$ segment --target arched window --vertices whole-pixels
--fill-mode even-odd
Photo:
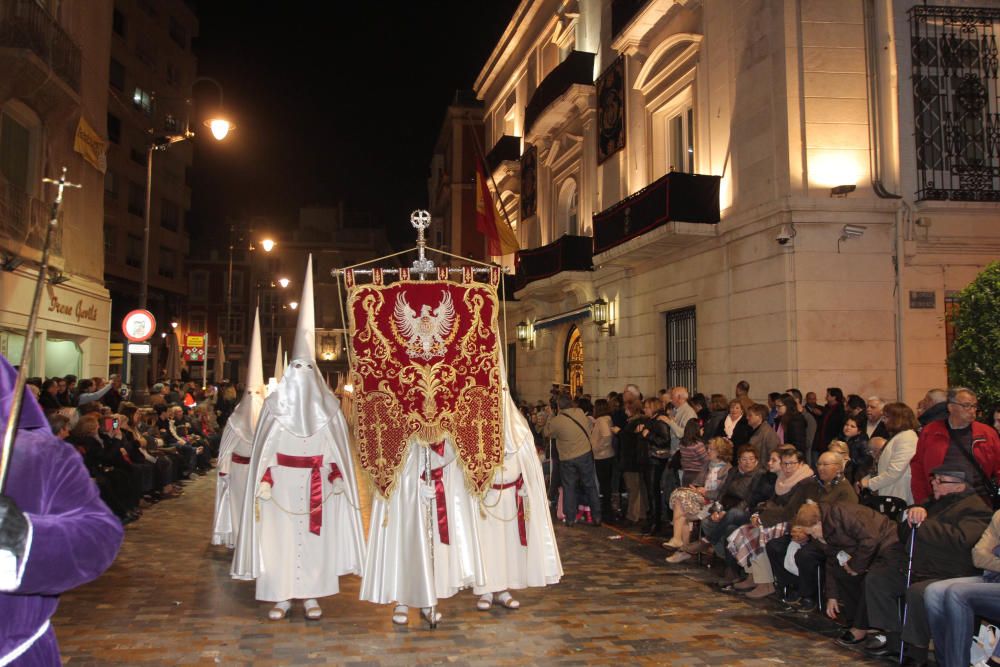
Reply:
[[[564,384],[568,385],[572,396],[576,397],[578,388],[584,388],[584,350],[581,332],[576,326],[572,326],[567,337],[564,368]]]
[[[576,181],[572,178],[567,178],[562,184],[559,191],[557,224],[561,225],[561,230],[557,229],[557,233],[561,231],[563,234],[578,235],[580,232],[579,228],[578,203],[578,195]]]

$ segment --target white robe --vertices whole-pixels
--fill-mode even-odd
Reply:
[[[425,469],[425,448],[411,439],[397,487],[388,501],[375,493],[372,503],[367,560],[359,598],[379,604],[397,603],[422,608],[436,605],[439,599],[451,597],[461,589],[486,584],[475,518],[476,498],[469,493],[450,438],[446,438],[443,458],[432,451],[430,457],[432,470],[444,466],[442,477],[447,513],[449,544],[442,544],[437,519],[437,500],[424,500],[420,495],[421,476]],[[434,553],[432,566],[428,549],[427,510],[429,504]]]
[[[238,539],[240,520],[249,471],[249,464],[232,462],[233,454],[249,459],[252,451],[253,432],[248,423],[248,417],[255,421],[260,411],[262,400],[259,395],[248,393],[243,400],[251,403],[246,406],[239,405],[228,420],[221,439],[217,467],[217,479],[213,533],[211,544],[216,545],[225,545],[232,550]],[[244,416],[244,410],[251,413]]]
[[[255,434],[250,469],[251,481],[247,484],[231,575],[237,579],[257,579],[256,596],[258,600],[275,601],[321,597],[339,593],[339,575],[363,573],[365,554],[357,486],[346,423],[336,398],[324,388],[309,388],[308,404],[300,404],[287,372],[281,388],[266,399]],[[319,536],[309,531],[310,488],[312,469],[277,465],[278,453],[290,456],[322,456],[322,523]],[[269,499],[262,498],[262,480],[269,469],[273,481]],[[336,463],[343,479],[330,482],[331,463]]]
[[[493,486],[502,486],[523,479],[520,492],[515,486],[499,490],[491,488],[484,497],[480,511],[476,515],[486,577],[486,585],[474,587],[473,592],[477,595],[558,583],[563,573],[560,557],[552,525],[543,473],[535,448],[534,438],[526,421],[509,397],[505,403],[504,430],[505,455],[502,469],[498,469],[494,476]],[[526,545],[521,544],[517,505],[518,494],[523,498]]]

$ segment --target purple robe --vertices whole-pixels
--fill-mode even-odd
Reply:
[[[74,448],[53,436],[39,405],[30,392],[26,392],[5,491],[28,517],[32,527],[30,545],[23,561],[23,573],[19,585],[12,591],[0,593],[0,662],[39,631],[56,611],[60,594],[96,578],[111,565],[122,542],[123,530],[120,522],[101,500],[98,489]],[[51,626],[12,665],[61,665],[56,638]],[[0,355],[0,429],[4,428],[12,405],[16,374],[6,360]]]

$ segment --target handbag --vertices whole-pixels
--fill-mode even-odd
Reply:
[[[993,510],[1000,510],[1000,489],[994,479],[990,478],[983,469],[972,453],[968,452],[959,445],[958,449],[971,463],[980,475],[983,481],[987,492],[988,500]],[[985,438],[972,439],[971,448],[974,453],[974,447],[977,442],[984,442]]]
[[[971,663],[977,667],[980,665],[987,665],[989,659],[993,654],[997,644],[1000,639],[1000,629],[993,625],[984,622],[980,626],[978,634],[973,637],[970,652]]]

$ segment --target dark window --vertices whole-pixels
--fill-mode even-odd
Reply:
[[[105,195],[113,199],[117,199],[119,191],[119,183],[117,174],[110,169],[105,172],[104,181]]]
[[[31,131],[7,113],[0,113],[0,173],[13,185],[23,192],[29,191],[30,180],[29,173],[31,146]]]
[[[161,199],[160,222],[162,228],[174,231],[178,231],[179,218],[180,214],[177,205],[166,199]]]
[[[243,317],[242,313],[233,313],[229,319],[229,324],[227,328],[227,315],[223,312],[218,318],[219,335],[222,336],[226,345],[240,345],[244,344]]]
[[[133,215],[143,217],[145,208],[145,191],[144,187],[133,182],[129,182],[128,201],[128,212]]]
[[[146,161],[146,157],[141,150],[134,147],[130,148],[130,159],[134,162],[140,165],[144,165]]]
[[[170,132],[178,132],[178,123],[176,117],[172,114],[167,113],[164,118],[164,127],[165,131]]]
[[[167,278],[173,278],[176,274],[177,255],[174,250],[161,246],[160,248],[158,272],[160,276]]]
[[[115,89],[123,92],[125,84],[125,68],[120,62],[113,58],[110,60],[109,81],[110,85]]]
[[[105,261],[109,263],[114,263],[115,251],[115,230],[113,226],[104,225],[104,239]]]
[[[187,50],[187,35],[186,31],[179,21],[175,17],[170,17],[169,28],[169,32],[171,39],[183,49]]]
[[[141,268],[143,249],[143,239],[139,236],[129,234],[127,238],[126,255],[125,261],[126,265],[136,268]]]
[[[107,115],[107,127],[108,137],[110,141],[116,144],[120,144],[121,132],[121,120],[113,114],[109,113]]]
[[[1000,153],[997,149],[997,119],[1000,115],[1000,81],[997,63],[997,33],[1000,26],[1000,8],[952,7],[919,5],[909,9],[911,36],[912,76],[917,172],[917,200],[1000,201]]]
[[[206,314],[203,312],[193,312],[189,314],[188,323],[190,330],[194,332],[206,332]]]
[[[692,393],[696,392],[697,382],[696,312],[695,307],[666,312],[666,387],[684,386]]]
[[[116,8],[113,12],[113,31],[120,36],[125,37],[126,35],[126,17],[121,11]]]
[[[190,293],[189,297],[192,302],[204,302],[208,300],[209,288],[209,273],[204,270],[194,270],[190,272]]]
[[[166,76],[168,84],[176,86],[180,81],[178,69],[174,64],[168,62],[166,69]]]

